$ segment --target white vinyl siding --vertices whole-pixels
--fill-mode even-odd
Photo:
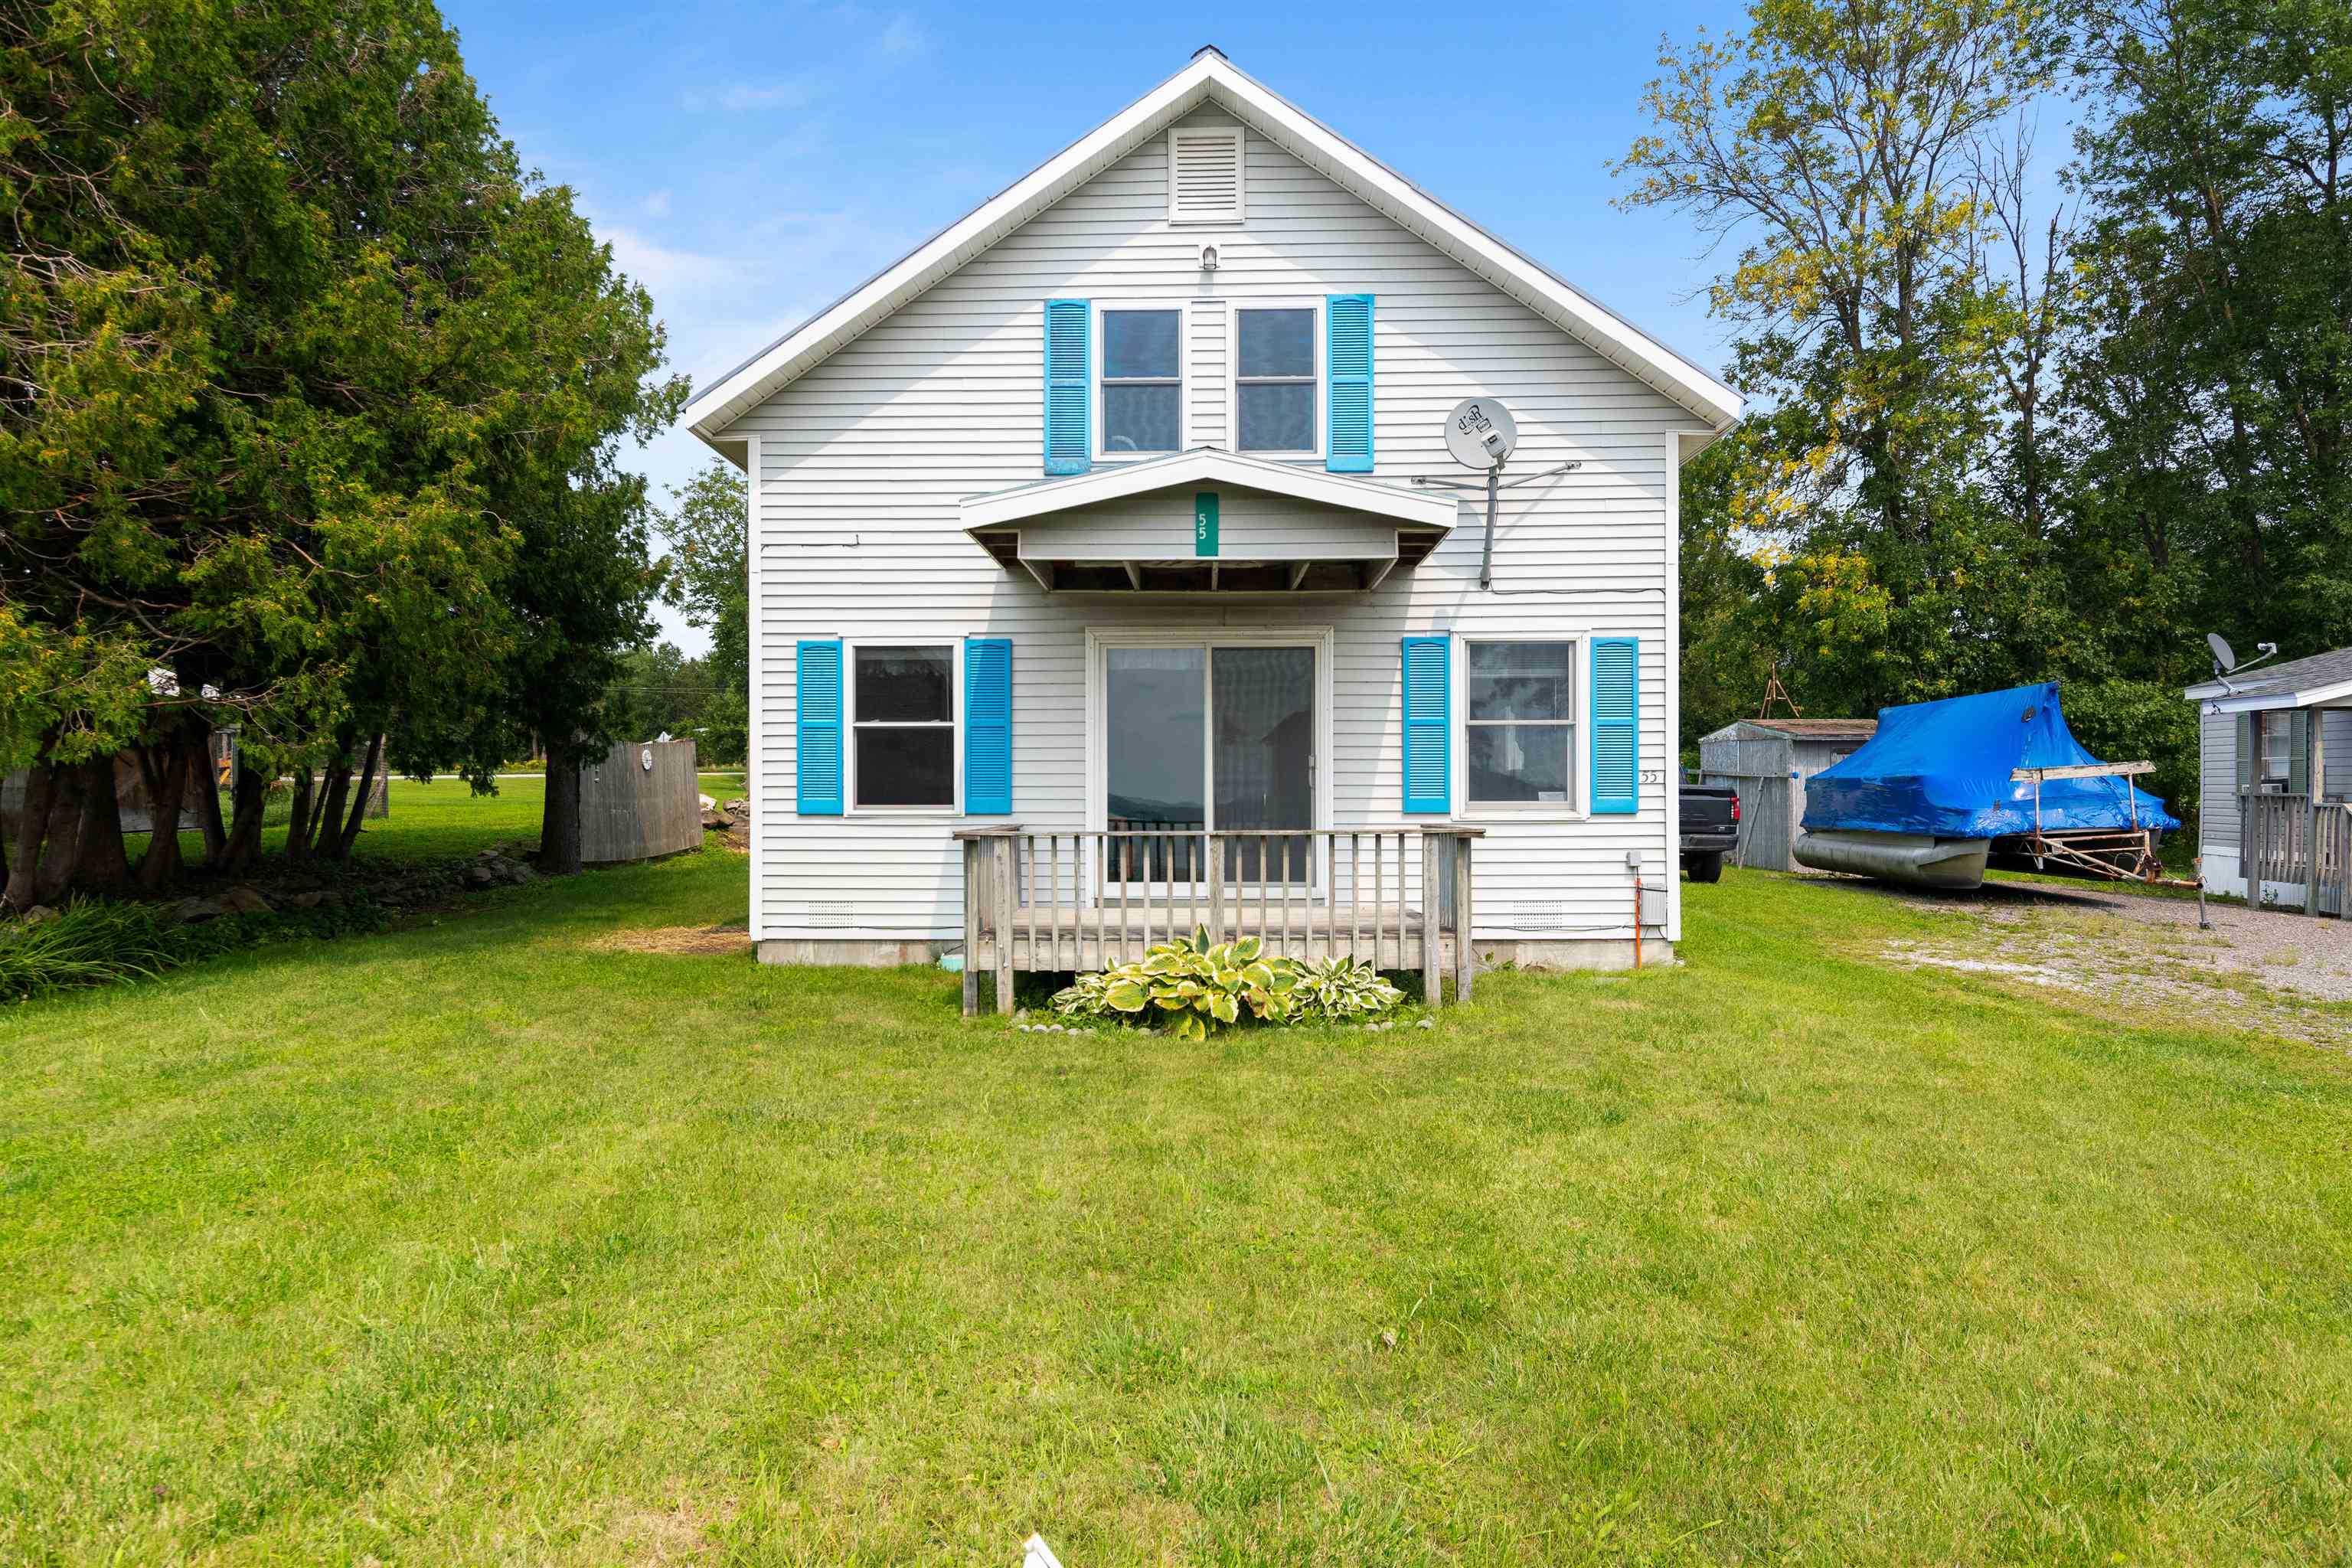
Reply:
[[[961,934],[961,857],[940,822],[793,816],[793,641],[814,629],[867,641],[929,641],[977,634],[1013,639],[1013,824],[1065,833],[1086,826],[1087,628],[1176,625],[1334,628],[1328,799],[1332,826],[1397,827],[1402,817],[1400,637],[1435,630],[1485,637],[1629,636],[1640,638],[1642,800],[1634,816],[1490,821],[1477,855],[1479,935],[1561,939],[1630,935],[1633,850],[1649,879],[1674,881],[1673,434],[1697,423],[1658,394],[1257,136],[1245,137],[1248,224],[1217,233],[1221,269],[1199,271],[1200,231],[1169,227],[1166,149],[1156,140],[879,323],[738,423],[731,434],[758,436],[759,863],[755,869],[754,936],[950,940]],[[1580,470],[1506,494],[1496,553],[1498,596],[1476,592],[1484,510],[1465,501],[1454,534],[1418,569],[1396,572],[1373,594],[1268,603],[1048,597],[1024,572],[1006,571],[961,531],[960,500],[1040,479],[1042,302],[1083,297],[1101,307],[1188,299],[1192,440],[1231,446],[1224,421],[1228,305],[1334,292],[1376,294],[1378,481],[1404,488],[1412,475],[1460,478],[1441,440],[1443,414],[1471,392],[1502,398],[1517,416],[1523,472],[1577,459]],[[1362,528],[1270,499],[1262,525],[1238,492],[1224,490],[1221,525],[1227,554],[1251,529]],[[1207,110],[1186,123],[1231,124]]]
[[[1397,525],[1357,512],[1262,493],[1220,489],[1220,559],[1288,560],[1387,557],[1396,553]],[[1194,554],[1193,500],[1190,489],[1124,498],[1021,524],[1022,553],[1035,559],[1116,561],[1133,559],[1191,559]],[[1303,602],[1319,607],[1324,600]]]

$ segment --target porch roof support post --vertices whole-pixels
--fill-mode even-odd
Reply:
[[[1443,1006],[1442,918],[1442,880],[1439,862],[1443,839],[1435,830],[1423,829],[1422,840],[1421,893],[1423,910],[1423,967],[1425,1004],[1433,1010]]]
[[[982,828],[957,829],[951,837],[964,845],[966,926],[964,991],[967,1013],[977,1014],[977,967],[980,956],[980,938],[985,929],[991,940],[997,980],[997,1011],[1009,1015],[1013,1010],[1013,928],[1016,887],[1013,872],[1013,848],[1020,829],[1018,824],[1003,824]]]

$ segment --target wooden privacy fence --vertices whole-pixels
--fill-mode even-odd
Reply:
[[[1429,1005],[1439,1005],[1444,974],[1451,968],[1456,999],[1468,999],[1474,979],[1472,850],[1481,828],[1424,828],[1205,831],[1173,828],[1042,833],[1003,827],[958,831],[963,848],[964,1011],[978,1011],[978,973],[995,973],[998,1011],[1012,1012],[1014,972],[1089,972],[1141,958],[1150,945],[1205,928],[1215,942],[1257,936],[1269,954],[1307,960],[1342,954],[1386,970],[1419,970]]]
[[[695,743],[691,741],[616,743],[601,762],[583,768],[581,784],[582,860],[593,864],[639,860],[700,847],[703,834]]]

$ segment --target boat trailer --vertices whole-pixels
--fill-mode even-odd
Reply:
[[[2106,777],[2130,778],[2152,773],[2156,764],[2146,760],[2123,763],[2099,763],[2013,769],[2011,782],[2034,785],[2034,825],[2030,834],[1999,842],[1996,854],[2029,861],[2033,870],[2161,886],[2201,889],[2201,881],[2165,877],[2155,851],[2156,829],[2140,826],[2137,790],[2127,783],[2124,792],[2130,814],[2131,827],[2053,833],[2043,829],[2041,786],[2048,780]]]

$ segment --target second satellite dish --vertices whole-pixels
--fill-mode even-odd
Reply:
[[[1465,467],[1483,471],[1499,468],[1510,456],[1517,440],[1515,422],[1508,410],[1495,399],[1479,397],[1465,399],[1456,405],[1446,420],[1445,439],[1451,456]]]

